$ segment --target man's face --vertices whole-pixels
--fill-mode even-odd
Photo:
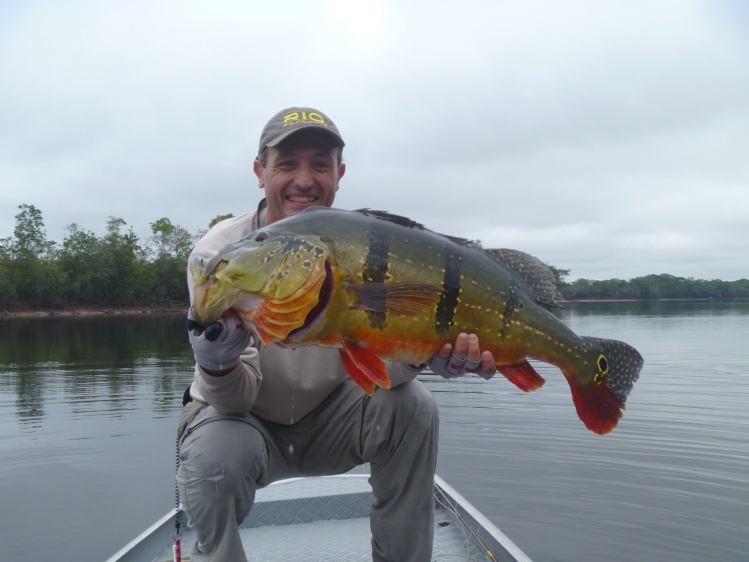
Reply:
[[[307,207],[316,206],[332,206],[338,186],[338,182],[345,172],[345,164],[338,164],[338,148],[323,135],[300,132],[287,139],[276,147],[266,149],[267,158],[265,167],[256,159],[254,163],[254,170],[259,180],[259,187],[264,189],[267,202],[267,223],[270,224],[284,218],[297,214]]]

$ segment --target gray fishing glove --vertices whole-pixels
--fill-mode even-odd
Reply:
[[[251,333],[245,329],[241,319],[233,314],[229,316],[223,317],[207,326],[203,326],[196,321],[191,308],[188,312],[187,321],[188,337],[193,350],[196,362],[205,369],[217,371],[227,369],[233,366],[250,343],[252,339]]]
[[[468,358],[459,359],[452,352],[447,359],[443,359],[437,353],[426,362],[427,367],[437,374],[446,379],[456,378],[469,374],[475,374],[487,380],[493,377],[495,373],[487,374],[484,370],[481,360],[477,361],[473,361]]]

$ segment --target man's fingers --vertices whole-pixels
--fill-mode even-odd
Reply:
[[[211,341],[216,341],[222,333],[224,327],[222,323],[218,321],[215,321],[205,328],[204,336],[206,340]]]
[[[479,344],[478,336],[475,334],[471,334],[466,337],[467,343],[467,358],[471,361],[477,363],[481,360],[482,356]]]
[[[194,336],[199,336],[204,332],[204,328],[201,324],[196,321],[192,319],[187,319],[187,327],[188,331],[192,332]]]
[[[481,352],[481,361],[483,368],[484,373],[488,376],[491,376],[496,373],[496,363],[492,353],[488,351]]]
[[[447,360],[450,356],[452,352],[452,345],[448,343],[447,343],[443,345],[438,354],[441,359]]]
[[[462,360],[466,358],[468,350],[468,346],[469,338],[466,333],[460,333],[456,338],[454,353],[455,357]]]

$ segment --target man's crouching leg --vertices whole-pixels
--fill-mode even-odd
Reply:
[[[362,442],[364,459],[371,463],[371,483],[376,500],[371,515],[373,558],[374,562],[427,562],[431,560],[434,531],[434,477],[436,466],[438,435],[438,410],[432,394],[418,381],[412,381],[386,391],[377,391],[365,406]]]
[[[188,517],[190,527],[195,530],[197,537],[191,553],[192,562],[247,561],[237,527],[249,513],[254,501],[256,489],[264,485],[267,471],[268,455],[265,441],[261,433],[249,423],[247,417],[222,415],[210,407],[205,407],[189,424],[181,440],[180,453],[180,465],[177,475],[180,497]]]

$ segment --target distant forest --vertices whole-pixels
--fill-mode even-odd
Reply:
[[[106,234],[100,238],[74,222],[66,227],[67,233],[61,243],[48,241],[41,211],[33,205],[20,205],[13,236],[0,239],[0,312],[28,309],[107,307],[118,308],[187,307],[189,299],[186,287],[186,260],[194,244],[205,231],[192,234],[164,216],[150,224],[152,235],[143,240],[139,239],[123,219],[111,215],[106,222]],[[556,277],[558,285],[566,300],[605,299],[749,299],[749,280],[726,281],[683,278],[665,274],[640,277],[628,280],[612,279],[603,281],[579,279],[569,283],[564,281],[571,271],[550,266]],[[232,215],[220,215],[209,222],[207,228]]]

